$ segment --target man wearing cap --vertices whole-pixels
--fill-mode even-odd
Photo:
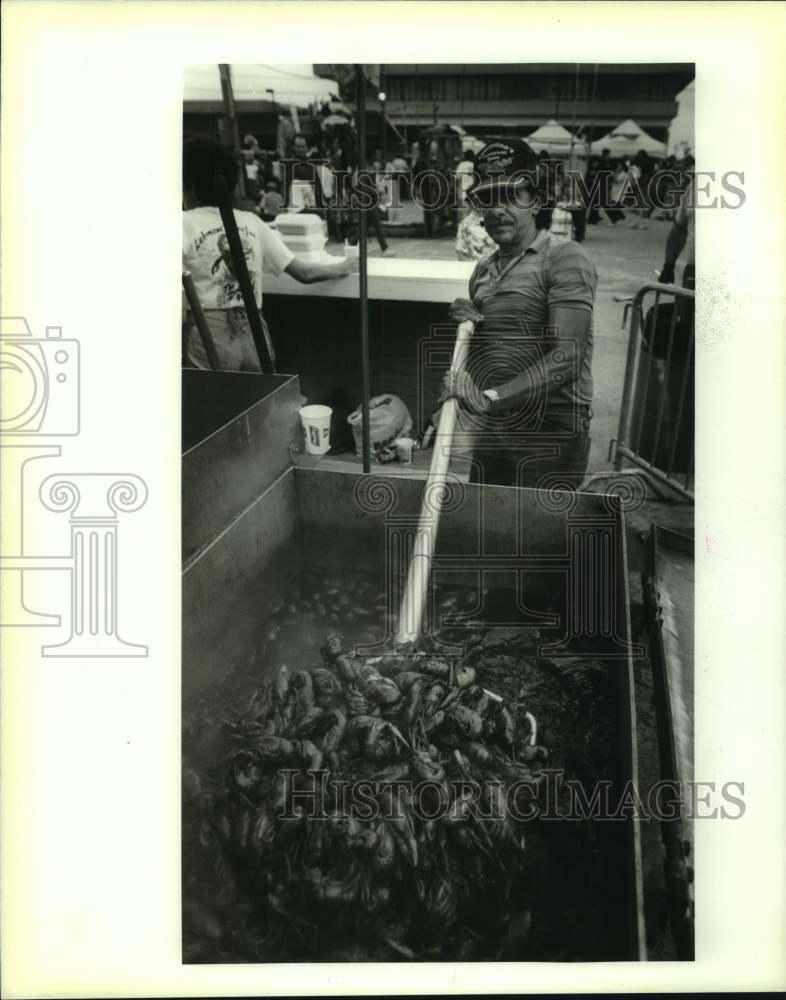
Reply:
[[[552,489],[575,489],[581,484],[588,460],[592,396],[592,320],[597,278],[596,268],[581,246],[537,228],[536,221],[544,200],[534,152],[520,139],[486,144],[476,158],[477,179],[467,198],[481,212],[485,227],[498,249],[477,263],[469,281],[469,299],[458,299],[451,305],[451,318],[458,322],[472,320],[475,324],[466,371],[445,376],[442,398],[457,397],[474,442],[471,482]]]

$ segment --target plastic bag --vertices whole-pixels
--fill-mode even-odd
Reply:
[[[383,394],[370,399],[369,425],[371,454],[381,463],[389,462],[396,458],[396,450],[393,442],[398,437],[411,435],[413,424],[408,409],[400,397],[390,394]],[[359,407],[346,419],[353,431],[356,455],[362,456],[363,448],[362,407]]]

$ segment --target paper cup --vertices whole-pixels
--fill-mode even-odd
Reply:
[[[310,405],[300,408],[299,412],[305,435],[306,452],[310,454],[326,454],[330,447],[330,427],[332,411],[330,407],[322,405]]]
[[[405,437],[401,437],[394,440],[394,444],[396,448],[398,458],[402,465],[407,465],[411,464],[413,447],[415,443],[414,439]]]

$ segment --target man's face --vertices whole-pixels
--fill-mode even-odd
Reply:
[[[535,228],[534,218],[540,207],[539,201],[526,191],[519,189],[514,197],[505,197],[492,201],[491,206],[482,208],[482,214],[484,225],[489,235],[503,250],[516,247],[532,236]]]
[[[300,159],[304,159],[307,157],[308,149],[305,139],[301,138],[298,138],[294,141],[293,148],[295,156]]]

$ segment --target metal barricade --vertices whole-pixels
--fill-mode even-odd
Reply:
[[[642,287],[625,307],[623,327],[630,309],[630,330],[618,435],[610,447],[616,471],[622,471],[625,461],[633,463],[656,484],[667,486],[693,502],[694,448],[695,293],[692,289],[657,283],[648,283]]]

